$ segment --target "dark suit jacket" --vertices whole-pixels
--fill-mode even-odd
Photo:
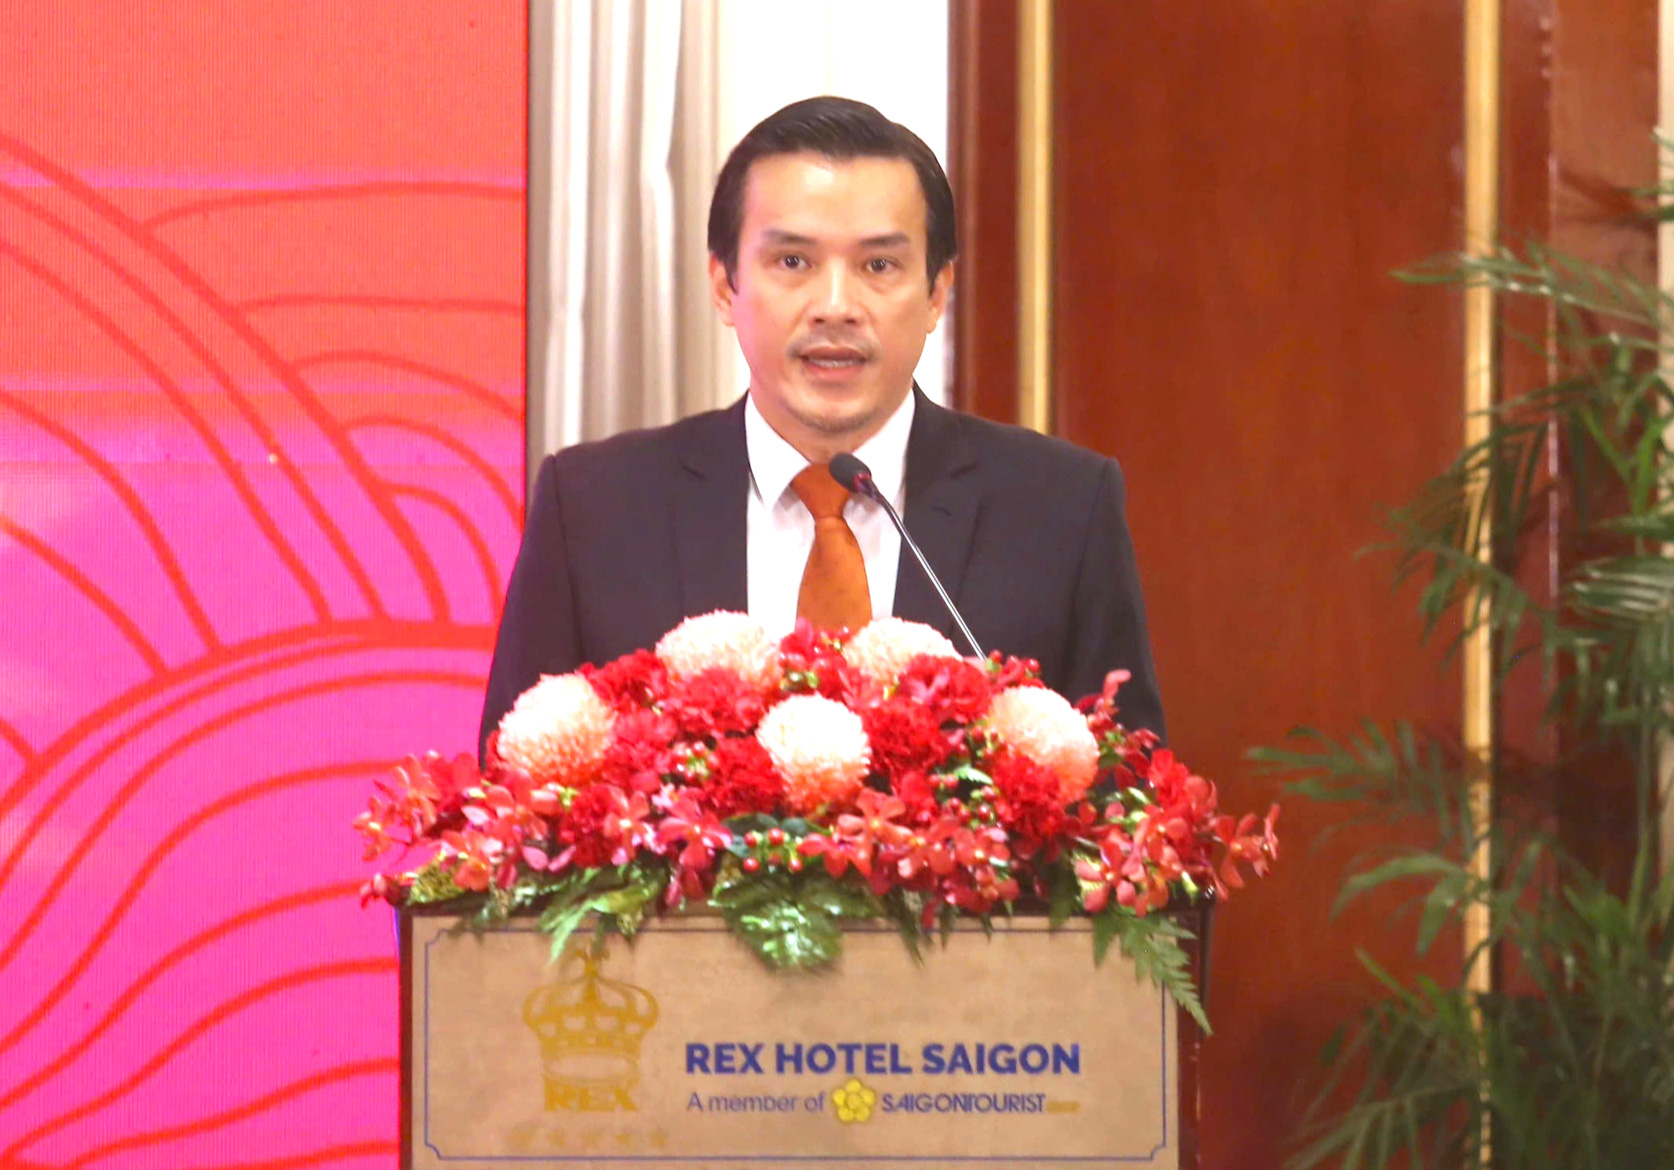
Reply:
[[[1125,521],[1123,478],[1115,461],[1056,439],[939,408],[916,391],[918,398],[907,450],[904,521],[985,649],[1038,659],[1045,683],[1073,699],[1099,690],[1108,671],[1126,667],[1134,676],[1119,695],[1123,723],[1165,732],[1134,557]],[[669,425],[568,448],[543,460],[523,543],[511,578],[487,690],[482,731],[485,738],[520,694],[543,674],[562,673],[648,647],[686,617],[716,610],[746,611],[746,504],[750,486],[742,397],[736,405]],[[937,627],[965,651],[963,640],[909,551],[902,547],[893,613]]]

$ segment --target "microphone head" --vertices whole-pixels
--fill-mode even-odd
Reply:
[[[853,454],[844,452],[837,454],[829,461],[828,469],[835,480],[845,488],[852,492],[865,490],[860,486],[863,481],[870,482],[872,478],[870,471],[866,464]]]

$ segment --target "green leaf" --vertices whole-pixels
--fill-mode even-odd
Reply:
[[[1358,897],[1395,881],[1426,876],[1452,878],[1461,872],[1461,864],[1434,853],[1425,852],[1402,855],[1354,875],[1345,882],[1331,913],[1336,914]]]
[[[1077,913],[1082,903],[1081,884],[1074,870],[1074,857],[1067,854],[1062,856],[1047,869],[1045,874],[1049,900],[1049,927],[1055,930]]]
[[[958,912],[954,906],[945,903],[940,906],[938,914],[938,934],[940,945],[945,949],[948,945],[954,933],[958,918]]]
[[[1212,1032],[1192,976],[1190,959],[1180,944],[1196,936],[1166,915],[1154,914],[1141,917],[1113,902],[1092,918],[1095,964],[1102,964],[1113,941],[1134,965],[1137,979],[1147,980],[1166,991],[1196,1021],[1207,1035]]]
[[[858,887],[837,879],[822,871],[811,871],[804,874],[798,886],[798,898],[803,905],[816,909],[832,918],[869,919],[880,916],[882,908],[877,898],[866,887]]]
[[[654,868],[647,866],[632,875],[625,886],[597,895],[592,902],[593,908],[612,917],[619,931],[626,937],[631,937],[636,933],[650,907],[654,905],[667,886],[668,876],[664,866]]]
[[[584,896],[554,901],[543,911],[538,924],[541,931],[549,936],[549,962],[556,962],[560,959],[570,938],[589,912],[588,899]]]
[[[740,839],[745,832],[753,831],[764,833],[779,823],[771,816],[760,813],[752,813],[731,818],[724,822],[727,829]]]
[[[800,874],[744,874],[741,867],[729,872],[724,868],[709,902],[720,910],[735,933],[769,965],[778,968],[809,968],[831,964],[841,952],[841,922],[846,919],[867,920],[888,912],[886,907],[864,887],[832,877],[821,868]]]
[[[922,966],[924,962],[923,947],[926,935],[922,925],[923,895],[917,892],[895,889],[886,894],[880,902],[882,914],[894,923],[915,965]]]
[[[407,891],[405,899],[407,905],[427,905],[448,902],[466,896],[468,892],[455,883],[450,872],[439,859],[433,859],[416,873],[412,884]]]
[[[814,968],[834,962],[841,950],[841,932],[833,918],[818,909],[801,905],[787,892],[777,897],[756,901],[748,909],[730,908],[723,912],[734,932],[770,966],[777,968]]]

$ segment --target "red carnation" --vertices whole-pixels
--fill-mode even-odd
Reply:
[[[994,805],[1001,824],[1013,838],[1021,855],[1030,856],[1062,833],[1067,823],[1061,800],[1061,782],[1056,773],[1015,752],[1002,749],[988,766],[999,796]]]
[[[669,682],[666,666],[650,650],[638,650],[601,667],[583,666],[579,672],[587,679],[601,699],[619,713],[624,714],[652,706],[667,693]]]
[[[927,707],[938,722],[971,723],[985,714],[991,702],[993,693],[987,675],[981,668],[962,660],[920,654],[911,660],[899,678],[897,694]]]
[[[597,783],[577,794],[564,816],[557,833],[562,850],[548,867],[555,870],[571,866],[590,868],[628,864],[641,848],[655,844],[654,829],[645,822],[652,808],[643,793],[629,794],[611,784]]]
[[[817,627],[805,617],[798,617],[792,632],[781,638],[780,647],[781,656],[811,661],[828,653],[840,654],[844,640],[834,631],[826,631]]]
[[[704,738],[731,733],[740,734],[753,731],[766,711],[766,701],[761,691],[733,670],[723,667],[713,667],[699,672],[678,685],[664,703],[664,710],[676,719],[686,734]]]
[[[617,720],[601,766],[600,780],[624,789],[650,793],[660,787],[662,774],[673,771],[675,765],[671,746],[680,729],[674,719],[652,710],[640,710],[624,715]]]
[[[721,738],[710,758],[710,776],[703,789],[703,799],[720,819],[751,813],[773,813],[784,800],[784,783],[766,750],[753,736]]]
[[[1040,666],[1037,660],[1004,656],[998,651],[992,651],[988,663],[992,675],[990,687],[996,692],[1018,686],[1045,686],[1039,677]]]
[[[909,823],[923,826],[934,820],[940,815],[941,809],[933,783],[925,773],[920,771],[908,771],[895,778],[892,784],[893,793],[902,803],[906,811],[903,819]]]
[[[780,642],[781,663],[785,677],[784,690],[788,693],[814,693],[857,709],[875,700],[877,687],[842,656],[842,642],[831,633],[819,630],[805,619],[798,619],[795,629]]]
[[[929,771],[944,761],[952,749],[941,727],[941,721],[925,706],[897,696],[860,712],[871,745],[873,767],[893,780],[910,771]]]

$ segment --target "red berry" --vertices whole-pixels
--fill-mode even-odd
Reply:
[[[803,864],[803,860],[799,854],[792,854],[788,861],[788,867],[791,872],[796,873],[802,872]]]
[[[760,870],[760,862],[758,858],[754,857],[746,857],[742,863],[742,867],[746,873],[754,874]]]
[[[760,843],[760,835],[755,831],[750,831],[745,834],[744,839],[746,845],[751,848],[756,848]]]
[[[769,830],[767,834],[767,840],[769,845],[777,847],[783,844],[785,839],[785,834],[780,828],[776,827]]]

